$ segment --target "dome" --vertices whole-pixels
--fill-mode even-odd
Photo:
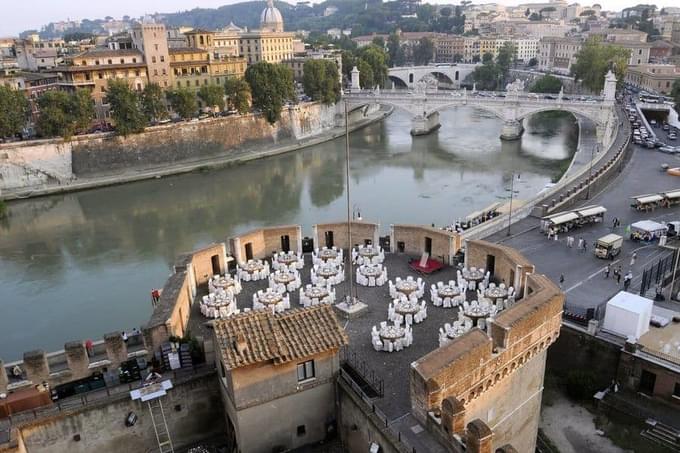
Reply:
[[[273,0],[267,0],[267,7],[261,12],[260,28],[265,31],[283,32],[283,19],[282,15],[278,9],[273,5]]]

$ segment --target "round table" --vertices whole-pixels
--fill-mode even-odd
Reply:
[[[479,281],[483,280],[485,275],[484,271],[478,269],[474,271],[471,271],[467,269],[464,269],[462,273],[463,277],[467,280],[471,280],[476,282]]]
[[[338,256],[338,251],[333,249],[327,249],[327,248],[319,251],[319,258],[320,258],[325,261],[329,260],[333,260],[337,258]]]
[[[464,314],[473,320],[473,325],[477,325],[477,320],[488,317],[490,311],[488,307],[484,307],[477,305],[473,306],[470,306],[466,309],[464,309]]]
[[[313,286],[313,287],[305,289],[304,293],[308,298],[312,299],[316,298],[320,300],[328,296],[328,292],[327,288],[323,287]]]
[[[230,277],[220,277],[220,278],[212,280],[212,286],[216,288],[220,288],[225,289],[229,287],[233,287],[235,285],[235,281]]]
[[[242,268],[246,271],[251,274],[256,271],[259,271],[265,268],[262,262],[263,261],[257,260],[259,261],[249,261],[242,266]]]
[[[382,271],[382,266],[380,265],[363,265],[359,268],[359,272],[363,275],[367,277],[378,277],[381,275]]]
[[[277,304],[282,301],[282,295],[277,292],[266,292],[258,295],[257,297],[259,302],[265,305],[273,305]]]
[[[451,339],[454,339],[462,335],[467,332],[467,330],[464,325],[460,325],[459,327],[453,328],[453,327],[446,332],[446,336]]]
[[[486,297],[495,301],[500,298],[503,299],[507,297],[508,293],[506,289],[503,289],[499,287],[494,287],[496,288],[490,288],[485,291],[485,295]]]
[[[358,254],[363,257],[371,258],[375,256],[379,255],[379,251],[376,247],[370,246],[366,246],[358,249]]]
[[[395,340],[401,338],[405,336],[405,328],[399,327],[393,325],[389,325],[380,329],[379,334],[380,338],[384,340],[394,341]]]
[[[421,310],[421,306],[417,303],[407,301],[403,302],[399,302],[395,304],[395,312],[403,316],[409,314],[414,315]]]
[[[324,278],[328,278],[336,275],[340,272],[339,271],[338,267],[330,264],[325,264],[320,266],[316,272],[317,276],[320,276]]]
[[[299,260],[298,255],[292,252],[288,252],[286,253],[279,253],[276,258],[276,261],[287,266],[288,266],[293,263],[295,263]]]
[[[416,281],[401,280],[397,282],[395,286],[398,291],[408,296],[419,288]]]
[[[437,293],[439,297],[443,298],[448,297],[452,298],[460,295],[461,293],[459,288],[457,287],[452,287],[447,285],[440,288],[437,288]]]
[[[292,282],[296,279],[296,275],[294,273],[290,272],[283,272],[277,271],[274,275],[274,281],[285,285]]]

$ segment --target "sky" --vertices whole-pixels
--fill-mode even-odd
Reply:
[[[55,22],[68,19],[95,19],[109,16],[120,18],[124,15],[137,17],[150,13],[160,12],[167,13],[190,9],[197,7],[212,8],[239,2],[239,0],[117,0],[113,2],[109,2],[94,0],[33,0],[25,2],[14,0],[3,0],[2,13],[0,17],[0,37],[16,35],[20,32],[29,29],[37,29],[50,22]],[[645,0],[596,0],[591,3],[600,3],[605,10],[618,10],[641,3],[653,3]],[[669,6],[680,6],[679,0],[659,0],[654,2],[658,7]],[[495,0],[499,3],[506,5],[515,5],[519,3],[528,3],[535,0]],[[459,0],[429,0],[428,3],[457,4]],[[581,5],[587,5],[592,2],[580,0]],[[477,0],[472,3],[487,3],[491,0],[485,1]]]

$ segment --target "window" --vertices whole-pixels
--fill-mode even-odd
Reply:
[[[112,60],[110,59],[108,59],[107,62],[110,66],[112,64]]]
[[[159,49],[159,48],[158,44],[154,44],[155,50],[158,51]]]
[[[154,76],[158,76],[158,70],[156,69],[154,69]]]
[[[120,60],[120,64],[124,64],[124,60],[122,57]]]
[[[160,57],[160,61],[163,62],[165,61],[164,57],[162,54]]]
[[[297,428],[297,436],[300,437],[304,436],[306,433],[306,426],[304,425],[299,425]]]
[[[132,62],[135,63],[137,62],[136,58],[132,58]]]
[[[154,56],[152,56],[152,63],[156,63],[156,57]]]
[[[315,377],[315,372],[314,361],[310,360],[297,365],[297,374],[298,382],[300,382],[312,379]]]

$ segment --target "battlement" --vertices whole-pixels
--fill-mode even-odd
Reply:
[[[467,265],[486,269],[491,262],[496,266],[494,275],[523,289],[524,297],[513,306],[505,310],[488,323],[487,332],[477,328],[426,355],[412,364],[410,382],[412,414],[423,423],[437,426],[449,436],[466,437],[465,428],[470,421],[480,418],[504,435],[499,438],[499,442],[515,437],[509,433],[510,429],[498,426],[503,424],[503,398],[519,398],[518,393],[526,393],[527,401],[541,393],[545,359],[544,352],[559,336],[564,295],[546,276],[533,274],[533,266],[515,250],[482,241],[469,241],[467,245]],[[524,373],[522,380],[516,377]],[[540,380],[535,377],[540,371]]]

